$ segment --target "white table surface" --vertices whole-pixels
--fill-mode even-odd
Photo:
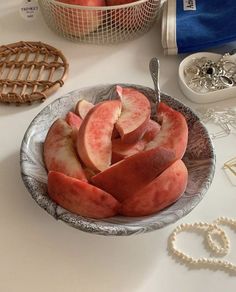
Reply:
[[[163,92],[177,98],[194,109],[200,106],[189,102],[180,91],[177,79],[178,65],[184,56],[163,56],[160,40],[160,21],[147,34],[135,40],[114,46],[97,46],[72,43],[54,34],[46,25],[41,15],[34,22],[29,22],[20,17],[18,9],[22,0],[0,1],[0,29],[1,45],[22,40],[41,41],[52,45],[63,51],[70,65],[69,77],[62,88],[43,103],[29,106],[25,105],[18,107],[11,105],[0,104],[0,128],[1,132],[0,155],[0,292],[29,292],[34,291],[81,292],[170,292],[227,291],[236,291],[236,277],[223,271],[204,269],[192,269],[175,261],[167,252],[167,240],[174,227],[182,223],[190,223],[198,221],[210,222],[220,216],[236,217],[236,188],[230,184],[222,168],[223,163],[236,155],[236,138],[235,134],[214,141],[217,159],[215,176],[212,185],[199,205],[189,214],[176,223],[159,230],[146,234],[127,237],[108,237],[90,234],[75,229],[57,221],[37,205],[24,186],[20,175],[19,152],[22,139],[27,127],[36,114],[47,105],[64,94],[79,88],[104,83],[128,82],[153,87],[148,68],[148,63],[151,57],[156,56],[160,59],[161,67],[160,85]],[[179,246],[195,256],[207,255],[200,236],[192,234],[180,236]],[[228,259],[236,264],[236,246],[235,233],[229,232],[232,242],[232,247]],[[236,108],[236,98],[222,102],[217,102],[217,106],[228,106]],[[210,124],[207,126],[210,132],[214,127]]]

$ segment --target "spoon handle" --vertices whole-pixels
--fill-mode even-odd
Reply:
[[[157,107],[160,102],[161,97],[160,96],[159,79],[160,65],[159,60],[155,57],[150,60],[149,67],[150,73],[153,80],[155,92],[155,96]]]

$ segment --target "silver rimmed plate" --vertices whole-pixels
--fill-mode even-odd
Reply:
[[[69,110],[72,110],[79,99],[86,99],[94,103],[107,99],[111,99],[114,95],[113,92],[116,85],[110,84],[84,88],[71,92],[48,105],[36,116],[30,124],[24,136],[21,147],[20,158],[22,178],[26,187],[31,195],[38,205],[44,209],[57,220],[61,220],[73,227],[83,231],[103,235],[129,235],[153,231],[175,222],[190,212],[201,201],[211,184],[215,170],[215,155],[213,145],[208,133],[205,127],[193,111],[177,100],[164,94],[161,97],[163,101],[173,108],[181,112],[185,117],[187,121],[189,130],[189,139],[187,149],[183,159],[188,169],[189,175],[187,188],[185,192],[178,201],[162,211],[150,216],[132,218],[120,216],[116,216],[108,219],[99,220],[82,217],[67,211],[59,206],[50,199],[47,194],[47,174],[43,160],[42,153],[43,145],[48,129],[55,120],[60,117],[64,117]],[[149,99],[155,112],[154,99],[154,91],[147,87],[130,84],[120,84],[118,85],[133,87],[144,93]]]

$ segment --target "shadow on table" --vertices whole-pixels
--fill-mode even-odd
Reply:
[[[31,281],[33,286],[38,280],[38,274],[47,281],[52,281],[55,291],[67,291],[65,290],[56,290],[63,287],[64,283],[71,282],[71,291],[77,287],[81,290],[76,291],[116,292],[137,291],[144,289],[153,273],[158,280],[158,271],[161,267],[163,252],[166,253],[167,236],[165,229],[145,234],[126,237],[108,237],[90,234],[75,229],[61,222],[57,221],[35,203],[25,188],[21,179],[19,161],[19,153],[14,153],[1,161],[0,174],[4,183],[1,187],[3,209],[1,213],[3,220],[5,239],[10,241],[11,256],[9,260],[9,266],[14,259],[14,269],[22,278],[20,265],[24,266],[24,271],[34,269]],[[58,279],[58,273],[54,273],[55,269],[61,271]],[[19,263],[14,258],[19,258]],[[42,270],[42,266],[48,267]]]

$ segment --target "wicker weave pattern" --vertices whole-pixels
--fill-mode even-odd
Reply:
[[[40,7],[46,22],[50,28],[60,35],[70,40],[83,43],[104,44],[113,44],[132,39],[142,35],[150,29],[159,14],[161,4],[161,0],[141,0],[127,4],[115,6],[94,7],[65,4],[54,0],[39,0]]]
[[[64,80],[66,79],[68,70],[68,64],[63,54],[56,49],[46,44],[39,42],[19,42],[13,44],[5,45],[0,47],[0,102],[21,104],[22,103],[30,103],[36,101],[44,101],[47,97],[64,84]]]

